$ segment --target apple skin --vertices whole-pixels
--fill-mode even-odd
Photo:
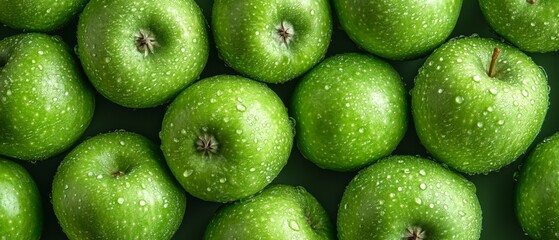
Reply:
[[[35,161],[49,158],[60,153],[68,148],[81,137],[91,121],[94,112],[95,104],[94,94],[85,83],[78,64],[67,45],[60,38],[36,33],[30,33],[8,37],[0,41],[0,134],[0,154],[18,159]]]
[[[0,22],[10,27],[31,31],[38,31],[45,32],[57,30],[70,20],[81,11],[88,1],[89,0],[58,0],[53,3],[53,1],[43,0],[28,0],[24,1],[4,0],[0,0]]]
[[[333,0],[333,4],[339,18],[340,24],[352,40],[362,48],[371,53],[392,60],[402,60],[418,58],[430,52],[444,42],[452,32],[458,20],[463,0],[438,0],[422,1],[410,0],[388,1],[358,0]]]
[[[148,0],[140,1],[118,0],[112,1],[92,0],[85,8],[79,19],[77,36],[78,40],[78,53],[84,69],[91,82],[100,93],[108,99],[122,106],[133,108],[145,108],[157,106],[169,101],[189,84],[197,79],[204,68],[208,58],[209,44],[203,16],[200,9],[193,0]],[[140,49],[137,41],[141,36],[150,38],[157,43],[152,45],[153,51],[146,47]]]
[[[432,161],[420,157],[404,156],[392,156],[380,160],[376,163],[360,171],[347,187],[344,193],[339,207],[337,223],[338,229],[338,236],[340,240],[351,239],[434,239],[443,240],[450,239],[476,240],[480,237],[482,222],[482,211],[476,195],[475,185],[460,175],[451,171]],[[409,238],[408,231],[414,229],[422,229],[424,237],[420,238]]]
[[[264,0],[260,1],[242,0],[233,1],[227,0],[216,0],[213,5],[212,20],[212,27],[217,48],[220,55],[227,65],[244,75],[253,79],[269,83],[282,83],[301,75],[320,61],[325,55],[331,40],[332,28],[331,12],[328,0]],[[290,34],[289,41],[284,42],[277,32],[282,25],[282,21]]]
[[[65,157],[54,176],[52,194],[52,204],[57,218],[65,234],[71,239],[170,239],[179,227],[184,216],[186,204],[186,194],[176,182],[167,168],[159,149],[148,139],[138,134],[127,132],[113,132],[92,137],[80,144]]]
[[[163,119],[161,135],[162,148],[166,161],[174,175],[186,191],[196,197],[207,201],[228,202],[249,196],[261,190],[277,176],[289,158],[293,143],[293,131],[286,108],[280,98],[264,84],[238,76],[221,75],[199,81],[182,92],[170,105]],[[204,138],[212,140],[216,147],[214,153],[197,148]]]
[[[546,139],[541,143],[532,151],[519,171],[516,192],[516,213],[519,221],[524,231],[533,239],[558,239],[559,226],[556,224],[559,219],[559,204],[556,199],[559,195],[559,134],[556,134]]]
[[[297,187],[285,185],[271,185],[255,195],[243,200],[228,204],[219,209],[208,225],[204,236],[204,240],[236,239],[254,239],[256,235],[260,240],[299,239],[317,240],[328,239],[335,239],[334,228],[331,223],[326,212],[319,202],[308,192],[302,187]]]
[[[436,50],[419,70],[412,93],[412,112],[417,133],[422,144],[436,159],[459,171],[470,174],[485,173],[497,170],[513,161],[527,150],[540,130],[548,109],[549,88],[545,74],[529,57],[517,49],[498,41],[475,37],[469,37],[450,41]],[[488,72],[495,46],[500,48],[501,53],[495,66],[495,77],[489,77]]]
[[[297,133],[296,138],[298,147],[304,156],[322,168],[340,171],[349,171],[358,169],[370,164],[380,158],[389,155],[396,147],[405,134],[407,126],[407,106],[406,93],[400,76],[389,64],[372,56],[350,53],[328,58],[304,76],[297,86],[293,96],[293,114],[296,121]]]
[[[0,239],[40,239],[43,222],[43,217],[41,200],[38,188],[30,174],[21,166],[8,160],[0,158]]]
[[[559,11],[559,1],[534,0],[534,4],[526,0],[480,0],[479,3],[481,10],[490,26],[500,35],[521,49],[528,52],[549,52],[559,50],[559,18],[557,14]]]

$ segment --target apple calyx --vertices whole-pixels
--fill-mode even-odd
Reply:
[[[113,172],[111,175],[116,178],[117,178],[121,177],[125,175],[125,172],[120,170],[116,170],[118,171]]]
[[[142,29],[140,29],[138,33],[134,36],[135,40],[135,45],[137,49],[139,52],[143,53],[144,57],[146,57],[150,53],[154,54],[154,48],[159,46],[154,35],[151,31]]]
[[[201,152],[203,156],[206,156],[211,157],[212,155],[217,153],[219,144],[213,135],[212,135],[205,133],[203,135],[198,137],[198,139],[196,143],[196,149],[200,152]]]
[[[406,229],[406,232],[402,238],[402,240],[422,240],[426,239],[426,234],[424,230],[420,227],[416,226],[411,226]]]
[[[286,21],[281,21],[281,22],[276,28],[276,33],[281,44],[287,47],[288,47],[293,38],[293,37],[295,33],[293,27],[293,25]]]
[[[494,51],[493,53],[491,62],[488,74],[490,78],[495,76],[495,66],[498,58],[500,54],[500,49],[496,47],[495,49],[494,47]]]

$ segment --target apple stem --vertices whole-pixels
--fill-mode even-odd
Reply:
[[[198,137],[198,139],[196,143],[196,148],[200,153],[201,151],[203,156],[207,155],[210,157],[217,152],[218,148],[218,143],[214,136],[207,134],[202,134],[204,135]]]
[[[122,171],[119,170],[114,172],[113,171],[112,176],[117,178],[120,177],[124,176],[126,174]]]
[[[154,48],[159,46],[152,32],[148,30],[140,30],[135,36],[135,45],[138,51],[142,52],[145,58],[146,56],[147,58],[148,53],[154,53]]]
[[[495,66],[498,58],[500,54],[500,49],[496,47],[495,49],[494,47],[494,51],[493,53],[491,62],[488,74],[490,78],[495,76]]]
[[[531,4],[535,4],[536,2],[536,0],[527,0],[527,2]]]

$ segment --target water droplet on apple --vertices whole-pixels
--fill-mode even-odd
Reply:
[[[425,176],[426,175],[426,171],[422,169],[419,171],[419,174]]]
[[[183,177],[189,177],[192,173],[193,171],[186,169],[183,173]]]
[[[117,203],[119,204],[123,204],[125,200],[125,199],[121,197],[117,199]]]
[[[420,185],[420,189],[425,190],[427,186],[425,185],[427,184],[421,183]]]
[[[98,175],[97,178],[98,179],[102,179],[104,177],[102,175]]]
[[[314,9],[313,11],[312,9],[310,13],[312,14],[310,15],[312,15],[316,14],[315,13]]]
[[[478,122],[477,125],[478,128],[481,128],[485,125],[481,122]]]
[[[521,92],[524,97],[527,97],[528,96],[528,92],[527,91],[523,89]]]
[[[477,75],[475,75],[474,77],[473,75],[473,80],[477,82],[481,81],[481,77]]]
[[[66,185],[65,184],[64,189],[68,189],[69,187],[70,186]]]
[[[389,194],[390,198],[396,197],[395,196],[395,194],[393,193],[391,193]]]
[[[456,58],[458,59],[456,61],[460,63],[464,61],[460,58]]]
[[[496,90],[498,89],[492,88],[489,90],[491,94],[496,95],[498,91]]]
[[[253,172],[257,169],[253,168],[250,168],[249,171],[251,172]]]
[[[220,183],[224,183],[228,180],[225,178],[220,178],[219,181]]]
[[[147,203],[143,200],[140,200],[139,203],[140,206],[145,206],[146,204]]]
[[[325,85],[324,88],[326,90],[328,90],[332,87],[329,85]]]
[[[288,224],[290,228],[296,231],[299,231],[300,229],[300,228],[297,222],[293,220],[289,221],[289,224]]]
[[[88,171],[87,176],[91,177],[95,174],[93,172],[89,172]]]
[[[165,203],[163,206],[163,208],[167,208],[168,207],[168,203]]]
[[[398,191],[402,191],[404,189],[402,187],[398,187],[397,189]]]
[[[430,209],[431,208],[434,208],[434,204],[430,203],[432,204],[429,204]]]
[[[406,168],[405,170],[404,168],[404,173],[409,174],[410,172],[410,170]]]
[[[461,211],[459,211],[459,213],[461,216],[465,216],[465,212]]]
[[[105,60],[106,63],[110,63],[112,59],[110,57],[106,57]]]
[[[242,112],[246,111],[246,107],[244,105],[240,104],[237,105],[237,110],[238,110]]]
[[[440,94],[442,94],[444,91],[444,89],[438,89],[437,93],[438,92]]]
[[[124,146],[125,144],[125,142],[123,141],[118,142],[120,143],[120,145]]]
[[[455,102],[459,104],[462,104],[464,102],[464,98],[460,96],[458,96],[455,98]]]
[[[358,133],[364,133],[364,129],[362,128],[361,127],[358,131],[360,132]]]
[[[38,52],[39,55],[43,55],[45,53],[42,51],[38,51]]]
[[[422,202],[423,201],[419,198],[416,198],[415,201],[417,204],[421,204]]]
[[[210,101],[211,103],[215,103],[217,100],[215,98],[211,98]]]
[[[494,108],[490,106],[490,107],[487,108],[488,113],[489,112],[493,112],[494,110]]]

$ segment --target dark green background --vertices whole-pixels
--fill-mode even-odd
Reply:
[[[498,171],[487,175],[467,176],[475,183],[483,211],[483,227],[481,239],[527,239],[516,220],[514,212],[514,174],[525,156],[521,156],[516,162]],[[337,208],[344,189],[355,173],[339,173],[320,169],[303,158],[296,148],[294,147],[289,162],[274,182],[279,183],[303,186],[321,202],[328,212],[332,221],[335,222]],[[97,106],[93,120],[83,138],[87,138],[97,134],[122,129],[140,133],[159,143],[158,134],[166,106],[156,108],[135,110],[124,108],[110,102],[97,94]],[[56,168],[67,152],[55,158],[35,163],[21,162],[32,174],[41,191],[44,209],[44,224],[43,239],[66,239],[54,215],[50,201],[51,184]],[[543,54],[529,54],[537,64],[542,66],[547,72],[551,89],[549,110],[541,132],[530,149],[536,144],[559,130],[557,114],[559,110],[559,85],[556,80],[559,76],[559,70],[556,63],[559,58],[558,52]],[[186,214],[182,224],[174,239],[200,239],[208,222],[215,211],[220,205],[215,203],[205,202],[188,195]],[[475,0],[464,0],[462,11],[457,25],[451,37],[476,35],[497,38],[485,21]],[[327,55],[348,52],[361,52],[340,28],[339,24],[335,18],[333,38]],[[420,144],[411,121],[407,134],[394,153],[429,157]],[[408,90],[413,87],[413,79],[425,58],[412,61],[398,62],[390,62],[402,76]],[[201,77],[203,78],[219,74],[236,74],[233,70],[226,67],[217,56],[215,49],[212,45],[209,61]],[[270,85],[289,107],[292,90],[299,79],[280,85]],[[62,36],[71,47],[75,45],[76,19],[70,25],[54,33]],[[213,0],[197,0],[209,22]],[[0,38],[21,32],[0,26]]]

